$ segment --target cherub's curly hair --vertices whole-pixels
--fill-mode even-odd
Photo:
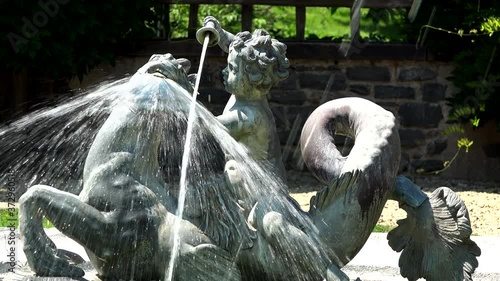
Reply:
[[[250,32],[241,32],[236,35],[229,48],[234,50],[239,58],[243,60],[244,64],[244,71],[247,75],[251,83],[262,90],[268,91],[269,89],[288,77],[289,73],[287,69],[290,65],[289,61],[286,57],[286,45],[271,37],[267,31],[258,29],[251,34]]]

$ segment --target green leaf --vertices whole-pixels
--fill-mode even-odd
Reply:
[[[480,119],[476,116],[474,118],[470,119],[470,121],[472,125],[472,126],[477,127],[479,126]]]
[[[463,134],[465,132],[463,126],[458,124],[454,124],[444,129],[443,134],[447,136],[453,133],[459,133]]]
[[[463,138],[462,138],[457,141],[457,145],[459,149],[463,147],[465,147],[466,152],[468,152],[470,147],[472,146],[473,142],[474,141],[469,140],[469,139],[465,137]]]

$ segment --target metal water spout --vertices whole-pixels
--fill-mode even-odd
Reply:
[[[197,41],[201,44],[203,44],[205,39],[208,34],[209,38],[208,47],[210,47],[214,46],[218,44],[220,40],[220,35],[216,28],[215,23],[211,21],[204,21],[203,26],[197,31],[196,36]]]

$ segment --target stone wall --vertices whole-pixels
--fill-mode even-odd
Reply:
[[[351,96],[366,98],[375,102],[393,113],[398,120],[402,149],[400,172],[407,175],[441,169],[444,163],[452,158],[456,150],[456,140],[443,136],[443,130],[447,125],[445,120],[449,110],[445,100],[456,90],[446,78],[450,76],[454,67],[449,63],[422,60],[354,60],[295,58],[289,54],[291,65],[289,78],[281,83],[270,92],[269,99],[276,121],[288,169],[302,169],[299,152],[296,146],[298,142],[302,126],[311,112],[323,102],[333,99]],[[223,88],[221,71],[225,66],[225,58],[221,56],[213,56],[206,59],[198,99],[202,102],[216,115],[221,113],[229,96]],[[94,71],[84,80],[84,84],[72,83],[73,88],[87,85],[101,80],[106,76],[120,77],[126,74],[131,74],[147,61],[148,57],[124,57],[119,59],[115,67],[104,66]],[[460,169],[450,169],[441,175],[452,178],[475,178],[475,173],[464,174]],[[340,136],[336,142],[340,145],[348,148],[353,143]],[[198,68],[198,57],[187,57],[193,64],[191,72],[196,72]],[[500,179],[499,173],[489,173],[488,177],[495,176]],[[500,166],[496,160],[496,169]]]
[[[441,134],[446,122],[444,118],[448,110],[445,103],[445,97],[450,95],[453,89],[449,82],[445,79],[452,69],[449,64],[408,61],[331,61],[319,61],[312,65],[307,61],[297,60],[292,71],[291,80],[272,92],[270,100],[278,106],[282,106],[286,112],[288,120],[293,120],[298,113],[305,117],[308,112],[324,101],[347,96],[355,96],[365,98],[373,101],[390,111],[396,116],[400,126],[399,130],[403,151],[400,171],[405,172],[417,169],[430,169],[429,165],[442,164],[440,155],[447,147],[446,139]],[[296,103],[292,105],[286,105],[286,94],[302,97],[293,99]],[[283,125],[279,128],[286,131],[287,126]]]

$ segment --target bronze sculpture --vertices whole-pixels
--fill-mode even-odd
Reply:
[[[356,255],[368,238],[387,200],[397,200],[408,213],[408,218],[400,222],[400,226],[389,233],[389,243],[394,250],[403,252],[400,263],[402,275],[413,281],[421,277],[432,280],[471,280],[480,250],[470,238],[471,232],[466,206],[449,188],[437,189],[430,198],[406,178],[397,177],[400,153],[400,143],[394,115],[375,104],[360,98],[346,98],[329,101],[315,110],[307,120],[301,135],[301,147],[305,163],[316,177],[327,186],[313,197],[309,212],[302,211],[279,183],[280,166],[266,152],[273,137],[272,122],[253,122],[267,115],[266,104],[254,106],[247,100],[237,98],[251,96],[251,78],[255,73],[255,81],[265,80],[258,71],[245,73],[240,70],[254,67],[240,60],[238,53],[249,45],[262,43],[256,37],[268,42],[274,51],[283,52],[277,78],[254,92],[260,103],[269,86],[287,75],[283,46],[271,40],[265,32],[244,33],[231,38],[215,22],[213,29],[203,32],[214,32],[229,52],[228,67],[225,71],[226,88],[235,96],[218,119],[237,139],[243,128],[250,131],[259,130],[267,137],[257,146],[248,149],[261,165],[252,166],[221,144],[216,136],[207,137],[216,158],[230,160],[206,173],[208,168],[202,164],[193,175],[190,210],[185,218],[175,218],[176,203],[175,186],[165,184],[164,165],[176,166],[178,153],[175,149],[162,148],[161,135],[173,136],[183,125],[161,124],[165,116],[185,116],[186,108],[172,101],[190,101],[187,91],[192,90],[187,74],[188,63],[183,59],[176,60],[171,55],[155,56],[131,79],[130,99],[115,108],[97,136],[86,160],[83,191],[78,197],[44,186],[33,186],[21,199],[21,229],[30,266],[37,274],[47,276],[81,276],[82,272],[57,256],[52,244],[41,228],[41,216],[45,216],[64,233],[84,246],[102,278],[163,279],[171,249],[173,220],[182,219],[181,232],[182,248],[174,280],[219,280],[224,277],[230,280],[349,280],[340,269]],[[347,135],[356,141],[351,153],[345,157],[340,154],[332,141],[335,133]],[[253,179],[253,169],[269,171],[268,179],[260,180]],[[245,118],[232,118],[232,111],[245,112]],[[214,133],[206,126],[199,132],[209,135]],[[175,137],[164,141],[180,142],[183,137]],[[135,262],[147,256],[149,262]],[[438,261],[439,257],[446,257],[446,262]],[[244,138],[239,143],[248,145]],[[112,239],[102,240],[110,234]]]

